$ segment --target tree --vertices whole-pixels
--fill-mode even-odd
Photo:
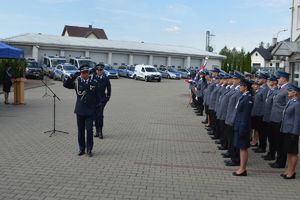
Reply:
[[[265,44],[262,40],[259,44],[259,48],[264,48],[265,46]]]

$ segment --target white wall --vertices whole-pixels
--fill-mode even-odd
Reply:
[[[293,6],[292,13],[292,30],[291,35],[292,41],[295,41],[300,35],[300,0],[293,0],[293,3],[292,8]]]
[[[253,66],[253,64],[260,64],[260,67],[266,67],[265,59],[256,51],[251,55],[251,66]]]

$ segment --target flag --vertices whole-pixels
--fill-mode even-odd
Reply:
[[[206,64],[207,66],[207,60],[209,59],[206,58],[203,64],[197,72],[197,74],[202,71],[205,70]]]

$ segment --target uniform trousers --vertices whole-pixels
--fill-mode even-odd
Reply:
[[[234,146],[234,127],[230,125],[227,125],[226,123],[225,128],[225,134],[227,138],[228,152],[230,157],[233,162],[238,163],[239,163],[240,156],[239,155],[239,149],[236,149]]]
[[[102,106],[97,107],[95,120],[95,124],[96,130],[97,132],[102,131],[103,125],[103,121],[104,117],[103,113],[104,111],[105,105],[100,105]]]
[[[266,133],[269,145],[269,150],[268,154],[273,157],[274,157],[276,153],[275,144],[275,135],[272,131],[271,127],[271,123],[269,122],[267,122],[263,121],[263,124],[265,132]]]
[[[257,130],[259,133],[259,147],[260,149],[264,149],[265,151],[267,144],[267,135],[266,130],[264,126],[263,119],[262,121],[263,117],[259,116],[257,116],[256,119],[257,120],[256,123],[258,123],[257,126]]]
[[[286,166],[287,154],[284,149],[284,134],[280,132],[281,124],[281,122],[278,123],[274,122],[270,122],[271,131],[274,135],[274,143],[277,155],[276,163],[281,166]]]
[[[197,107],[199,111],[203,112],[204,108],[203,103],[203,97],[197,97],[198,101],[197,99]]]
[[[93,127],[94,115],[86,116],[76,114],[77,118],[78,134],[78,138],[79,150],[83,152],[84,152],[86,147],[87,151],[92,151],[93,147]],[[85,138],[85,129],[86,131],[86,141]]]

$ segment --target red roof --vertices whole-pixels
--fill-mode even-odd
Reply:
[[[73,26],[65,25],[64,29],[62,33],[62,36],[64,36],[66,31],[67,31],[69,36],[72,37],[82,37],[87,38],[90,34],[94,34],[98,39],[108,39],[106,35],[106,34],[103,29],[93,28],[90,24],[89,27],[83,27]]]

